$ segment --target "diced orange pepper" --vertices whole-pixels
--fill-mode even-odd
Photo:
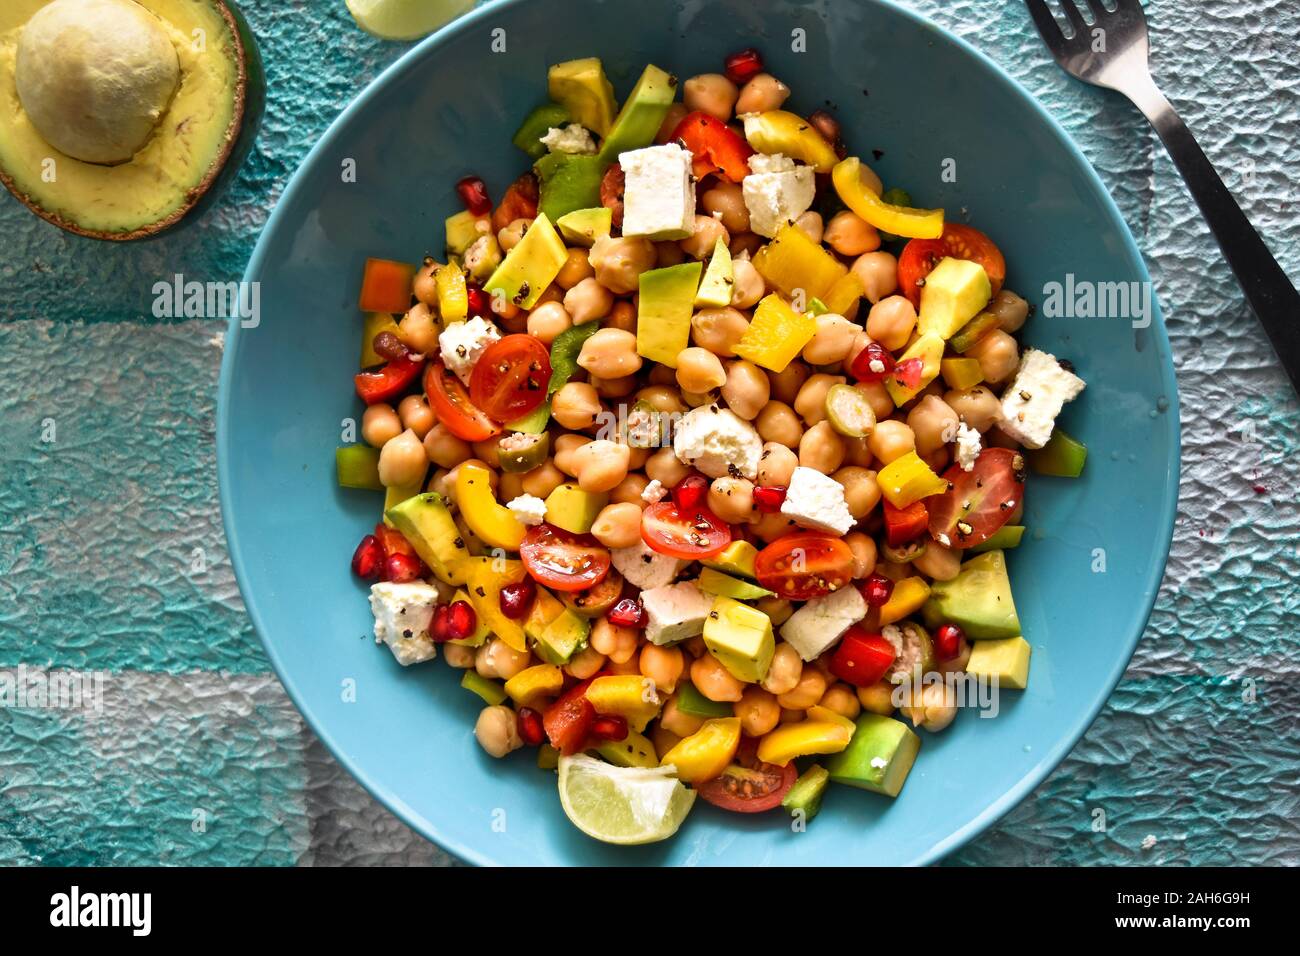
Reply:
[[[901,620],[918,611],[929,597],[931,589],[922,577],[912,576],[896,582],[889,601],[879,609],[879,625],[883,626]]]
[[[411,308],[412,286],[416,269],[414,265],[392,260],[367,258],[359,299],[359,307],[363,312],[404,313]]]

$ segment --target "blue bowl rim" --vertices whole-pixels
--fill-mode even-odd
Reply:
[[[1161,383],[1171,403],[1165,413],[1172,429],[1173,468],[1167,469],[1162,508],[1165,533],[1158,562],[1152,564],[1143,585],[1148,598],[1128,640],[1124,655],[1116,657],[1105,687],[1086,715],[1041,758],[1033,769],[978,816],[915,859],[915,865],[930,865],[965,844],[1016,806],[1058,766],[1092,725],[1125,671],[1152,612],[1168,558],[1176,516],[1181,452],[1180,405],[1171,347],[1160,309],[1153,325],[1156,351],[1170,359],[1160,364]],[[306,703],[293,677],[285,670],[245,584],[248,577],[233,524],[228,496],[231,481],[227,452],[231,438],[228,398],[234,374],[234,345],[242,327],[236,315],[230,319],[219,380],[216,445],[222,520],[234,573],[249,616],[276,673],[294,705],[330,752],[370,794],[417,832],[465,862],[477,865],[497,865],[501,862],[440,832],[435,824],[416,813],[380,781],[370,779],[338,745]],[[262,273],[267,250],[266,236],[274,229],[282,208],[302,184],[298,173],[327,151],[343,128],[395,79],[415,67],[431,48],[472,29],[505,9],[537,0],[491,0],[426,37],[381,72],[339,113],[296,168],[262,230],[244,273],[245,283]],[[1037,99],[985,53],[918,13],[890,0],[863,0],[902,15],[937,40],[952,45],[979,64],[1027,105],[1081,168],[1102,197],[1102,208],[1118,231],[1142,281],[1151,282],[1142,253],[1105,184],[1076,143]]]

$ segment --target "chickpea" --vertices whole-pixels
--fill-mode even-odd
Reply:
[[[712,481],[707,497],[708,506],[719,518],[730,524],[745,524],[752,520],[755,514],[753,506],[753,483],[744,478],[724,476]]]
[[[511,302],[503,295],[491,295],[489,299],[489,309],[508,330],[515,332],[521,331],[519,317],[522,311],[520,307]],[[524,323],[526,327],[526,318]]]
[[[589,644],[580,651],[572,656],[563,669],[563,671],[578,680],[585,680],[597,674],[606,664],[607,657]]]
[[[681,738],[690,736],[699,730],[703,725],[705,719],[686,714],[679,710],[677,706],[677,696],[675,695],[666,702],[658,723],[664,730]]]
[[[519,473],[504,473],[500,475],[498,490],[500,501],[507,502],[524,494],[523,483],[523,475]]]
[[[669,414],[686,412],[686,405],[681,401],[679,393],[675,388],[664,386],[650,386],[640,390],[636,396],[636,401],[646,403],[659,412]]]
[[[893,413],[895,407],[892,399],[884,385],[880,382],[862,382],[854,386],[865,395],[878,421],[883,420]]]
[[[804,667],[798,681],[793,689],[777,696],[780,706],[787,709],[803,711],[819,702],[825,692],[828,682],[824,673],[816,667]]]
[[[718,356],[703,347],[688,347],[680,352],[677,357],[676,380],[684,392],[705,393],[722,386],[727,380],[727,375]]]
[[[866,331],[869,337],[891,351],[897,351],[906,345],[917,323],[917,313],[915,307],[904,295],[891,295],[881,299],[872,306],[868,313],[866,324]]]
[[[840,468],[843,463],[845,453],[843,444],[839,435],[828,421],[824,420],[806,430],[799,443],[799,464],[828,475]]]
[[[377,403],[367,407],[362,417],[361,428],[362,438],[373,447],[381,448],[387,443],[402,433],[404,427],[401,422],[398,413],[387,403]]]
[[[802,359],[813,365],[829,365],[841,362],[846,358],[861,327],[850,322],[841,315],[830,313],[826,313],[815,317],[816,328],[813,336],[805,346],[802,352]]]
[[[754,233],[740,233],[733,237],[729,250],[734,260],[750,259],[760,251],[768,242],[765,238]]]
[[[574,457],[577,450],[589,443],[591,439],[584,435],[568,433],[557,436],[553,442],[553,461],[557,469],[567,475],[575,478],[577,471]]]
[[[721,387],[721,396],[731,410],[740,417],[748,421],[753,420],[770,399],[770,383],[763,370],[751,362],[744,360],[737,360],[728,364],[726,371],[726,381]]]
[[[957,706],[955,690],[942,683],[926,683],[919,687],[912,688],[909,699],[900,708],[904,716],[911,720],[915,726],[923,728],[931,732],[937,732],[946,728],[956,716]]]
[[[421,441],[436,424],[436,418],[423,395],[409,395],[402,400],[398,408],[398,414],[404,427],[412,430]]]
[[[866,578],[874,571],[877,560],[877,547],[873,539],[861,532],[851,531],[844,539],[853,553],[854,566],[852,574],[853,580],[861,580]]]
[[[864,297],[873,304],[894,292],[897,287],[897,260],[892,254],[882,251],[866,252],[857,258],[852,267],[852,272],[859,278],[864,288]]]
[[[409,309],[398,325],[398,337],[408,348],[420,354],[427,354],[437,350],[439,329],[429,305],[421,302]]]
[[[840,436],[845,449],[845,465],[868,468],[874,463],[874,458],[869,449],[866,438],[852,438],[845,436]]]
[[[690,674],[692,683],[700,693],[710,700],[718,702],[735,702],[740,700],[746,685],[731,674],[719,660],[710,653],[706,652],[691,664]]]
[[[973,357],[979,361],[985,382],[992,384],[998,384],[1010,377],[1019,364],[1019,355],[1017,343],[1008,333],[1000,329],[996,329],[986,335],[964,353],[966,357]]]
[[[749,328],[749,321],[736,308],[724,307],[719,309],[704,309],[695,314],[691,321],[691,335],[695,344],[719,356],[730,357],[735,356],[734,347]]]
[[[840,682],[829,687],[818,704],[848,719],[855,719],[861,711],[861,705],[854,688],[846,683]]]
[[[793,222],[794,226],[802,232],[813,242],[820,245],[824,231],[824,222],[820,213],[809,209],[796,218]]]
[[[759,413],[755,421],[755,426],[761,438],[766,442],[776,442],[791,448],[798,447],[803,431],[799,418],[789,406],[777,401],[769,401]]]
[[[725,123],[730,119],[739,94],[737,86],[725,75],[713,73],[696,75],[684,82],[682,92],[683,103],[689,111],[702,111]]]
[[[494,438],[480,442],[470,443],[475,458],[481,460],[494,469],[500,469],[500,456],[498,439]]]
[[[1002,289],[992,299],[984,310],[998,317],[1001,330],[1008,333],[1013,333],[1017,331],[1024,325],[1029,313],[1029,305],[1025,300],[1015,293],[1006,289]]]
[[[596,389],[588,383],[570,381],[560,388],[552,398],[552,415],[556,422],[566,428],[575,429],[587,428],[594,424],[603,409]]]
[[[615,661],[611,659],[607,662],[604,669],[607,674],[615,676],[633,676],[639,674],[639,665],[637,656],[634,652],[627,660],[620,662]]]
[[[808,425],[814,425],[826,419],[825,403],[827,394],[834,385],[846,383],[846,377],[819,373],[811,376],[799,391],[793,404],[794,409]]]
[[[789,485],[794,470],[799,464],[798,456],[788,446],[775,442],[766,442],[761,453],[757,475],[759,486],[764,487],[780,486],[785,487]]]
[[[763,689],[777,696],[789,693],[797,687],[802,677],[803,663],[798,653],[793,646],[785,642],[779,642],[776,647],[768,672],[760,684]]]
[[[648,643],[642,648],[639,658],[639,670],[642,675],[654,682],[656,690],[666,695],[672,694],[685,669],[685,661],[682,651],[676,647],[662,647]]]
[[[443,648],[443,658],[448,665],[455,669],[468,669],[473,667],[476,654],[476,649],[452,643],[446,643]]]
[[[658,480],[666,488],[672,488],[690,473],[690,468],[678,459],[670,445],[660,449],[649,457],[644,467],[645,472],[650,480]]]
[[[500,758],[523,746],[523,741],[518,732],[516,714],[510,707],[503,705],[487,706],[481,711],[476,721],[474,732],[479,743],[489,755]]]
[[[697,260],[707,260],[711,255],[718,239],[728,246],[730,237],[724,224],[712,215],[696,214],[691,237],[681,240],[676,244],[685,254]]]
[[[687,254],[679,245],[677,241],[670,240],[654,241],[656,256],[656,268],[666,268],[686,262]]]
[[[779,513],[761,514],[749,527],[753,536],[762,541],[771,542],[784,535],[796,532],[798,528],[792,518]]]
[[[848,257],[855,257],[878,249],[881,241],[878,231],[859,216],[848,210],[843,210],[835,215],[827,225],[822,239],[838,254]]]
[[[640,529],[642,510],[637,503],[612,503],[604,507],[598,514],[591,527],[591,533],[599,542],[609,548],[624,548],[633,546],[641,540]]]
[[[959,422],[958,414],[940,398],[933,395],[927,395],[919,400],[907,415],[907,423],[914,433],[918,455],[928,456],[948,443],[955,440]]]
[[[385,443],[380,451],[378,463],[378,472],[380,481],[385,487],[408,486],[423,481],[429,463],[422,443],[413,430],[407,428],[401,434]]]
[[[737,100],[734,104],[736,115],[742,115],[779,109],[790,95],[790,89],[770,74],[764,72],[755,75],[741,89]]]
[[[596,239],[589,255],[589,261],[594,271],[595,279],[608,290],[617,294],[629,294],[638,291],[640,274],[656,266],[656,252],[652,242],[645,238],[621,238],[601,237]]]
[[[644,504],[642,495],[648,485],[649,481],[644,475],[631,473],[608,494],[612,504],[632,503],[640,510]]]
[[[567,291],[563,300],[563,306],[570,316],[572,324],[580,324],[603,318],[609,314],[614,304],[614,295],[592,275],[582,279]]]
[[[916,448],[916,440],[911,428],[905,422],[889,419],[877,423],[876,428],[867,440],[872,453],[885,466]]]
[[[690,111],[683,103],[673,103],[668,110],[656,136],[655,142],[662,145],[671,141],[678,125]]]
[[[963,550],[943,546],[936,541],[930,540],[922,554],[913,560],[912,564],[917,570],[936,581],[950,581],[957,577],[963,557]]]
[[[875,684],[857,688],[857,695],[859,702],[866,711],[884,716],[891,716],[895,709],[892,700],[894,686],[883,680]]]
[[[747,309],[753,307],[764,295],[766,291],[765,281],[749,259],[734,259],[733,264],[733,279],[731,305],[737,309]]]
[[[628,300],[622,299],[616,301],[603,323],[604,327],[619,329],[635,334],[637,327],[637,314],[636,307]]]
[[[517,245],[532,222],[529,218],[516,218],[497,232],[498,243],[504,252],[508,252]]]
[[[629,448],[629,472],[642,470],[650,455],[650,449]]]
[[[793,405],[799,393],[811,374],[808,366],[801,361],[796,360],[789,363],[781,373],[769,373],[769,380],[771,384],[771,394],[773,398],[789,405]]]
[[[475,668],[479,675],[486,678],[508,680],[529,666],[531,655],[526,651],[520,653],[498,638],[490,638],[476,651]]]
[[[635,653],[638,642],[638,631],[613,624],[605,618],[600,618],[593,624],[590,634],[590,646],[616,663],[627,663]]]
[[[626,398],[636,389],[639,383],[635,374],[616,378],[607,379],[594,375],[589,375],[589,382],[602,399]]]
[[[743,199],[742,187],[739,183],[720,182],[703,193],[700,200],[702,208],[711,216],[716,216],[728,232],[734,234],[748,232],[750,228],[750,219],[748,209]]]
[[[633,333],[618,329],[604,328],[595,332],[583,345],[576,363],[593,375],[605,379],[614,379],[635,374],[642,367],[642,360],[637,351],[637,340]]]
[[[733,712],[740,721],[742,732],[751,737],[761,737],[775,728],[780,720],[781,709],[774,695],[760,687],[751,685],[746,688],[740,700],[734,704]]]
[[[846,466],[834,472],[831,476],[843,486],[845,499],[850,512],[855,520],[860,520],[874,510],[881,500],[881,492],[878,484],[876,472],[860,466]]]
[[[607,492],[616,486],[627,476],[630,456],[629,446],[602,439],[585,443],[573,452],[572,459],[575,476],[581,489],[590,492]]]
[[[527,317],[526,327],[527,333],[537,339],[548,347],[558,335],[572,327],[573,321],[563,304],[558,302],[548,302],[535,308]]]
[[[524,493],[530,494],[544,499],[565,481],[565,475],[557,468],[552,460],[548,461],[521,476],[521,481]]]
[[[562,290],[566,291],[571,289],[584,279],[594,276],[594,271],[590,266],[588,249],[573,247],[567,250],[565,262],[556,276],[554,283]]]
[[[930,453],[925,455],[918,455],[935,474],[942,474],[951,462],[951,458],[948,446],[942,446]]]
[[[426,306],[436,305],[438,296],[434,275],[442,265],[429,257],[425,257],[422,262],[413,279],[412,291],[418,302]]]
[[[985,433],[1000,417],[1000,404],[996,395],[987,388],[977,385],[968,389],[948,391],[944,396],[945,401],[969,427]]]

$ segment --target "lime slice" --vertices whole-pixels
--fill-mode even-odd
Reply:
[[[367,32],[384,39],[393,40],[412,40],[428,34],[473,8],[476,0],[346,0],[347,7],[358,25]]]
[[[606,843],[625,845],[645,844],[666,839],[676,832],[695,801],[696,793],[683,786],[672,767],[653,768],[617,767],[584,755],[560,758],[559,767],[559,792],[562,805],[571,822],[589,836]]]

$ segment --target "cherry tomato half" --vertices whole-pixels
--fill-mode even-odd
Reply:
[[[537,408],[545,399],[552,372],[548,349],[536,338],[523,334],[512,334],[499,339],[486,349],[475,364],[470,377],[470,396],[472,403],[492,419],[509,422],[522,417]]]
[[[783,767],[761,761],[757,758],[757,739],[743,736],[736,755],[721,776],[695,785],[701,799],[726,810],[744,813],[762,812],[778,806],[796,781],[797,773],[794,760]]]
[[[783,536],[759,551],[755,562],[756,576],[760,584],[776,593],[779,597],[791,600],[805,600],[828,593],[851,582],[854,563],[853,552],[843,540],[825,533],[808,531]]]
[[[977,458],[973,469],[967,473],[956,463],[942,476],[949,484],[949,492],[925,498],[929,516],[929,530],[932,537],[948,546],[965,549],[983,543],[1005,524],[1023,500],[1026,462],[1021,452],[995,447],[984,449]]]
[[[693,172],[697,180],[715,172],[720,172],[733,182],[739,183],[751,172],[747,161],[755,151],[742,137],[720,120],[701,110],[686,115],[674,130],[670,140],[680,140],[693,155]]]
[[[983,267],[990,281],[994,296],[1000,290],[1005,279],[1006,269],[1005,259],[996,244],[979,230],[962,224],[949,222],[945,224],[942,235],[937,239],[913,239],[908,242],[899,258],[897,270],[899,290],[919,309],[922,287],[917,283],[931,272],[939,260],[946,257],[975,261]]]
[[[732,535],[730,527],[702,505],[680,510],[672,500],[665,500],[652,505],[645,510],[642,517],[641,534],[645,544],[658,553],[685,560],[698,560],[716,555],[731,543]]]
[[[610,552],[589,535],[576,535],[547,524],[541,524],[529,528],[520,547],[520,557],[529,574],[543,585],[560,591],[581,591],[597,585],[608,575],[611,564]]]
[[[523,174],[510,185],[503,196],[501,202],[493,212],[491,222],[494,235],[517,218],[534,219],[538,216],[539,192],[539,182],[532,170]]]
[[[473,442],[483,441],[501,433],[503,428],[473,404],[463,383],[439,360],[429,364],[424,376],[424,390],[437,418],[452,433],[463,440]]]
[[[830,670],[838,678],[854,686],[861,687],[871,686],[879,682],[893,664],[897,656],[894,646],[882,635],[870,633],[855,624],[845,634],[831,658]]]
[[[415,382],[424,366],[424,360],[412,360],[408,355],[390,360],[380,368],[359,373],[354,376],[354,385],[358,395],[367,405],[383,402],[388,402],[402,395]]]

